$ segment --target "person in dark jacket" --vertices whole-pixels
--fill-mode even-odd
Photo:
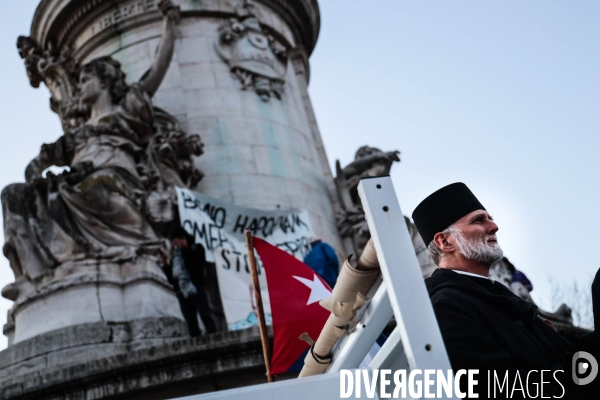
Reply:
[[[487,371],[496,371],[500,377],[509,372],[509,386],[513,386],[517,374],[528,389],[533,390],[532,383],[540,383],[539,370],[550,370],[543,379],[547,383],[544,397],[552,393],[560,396],[564,390],[564,398],[573,399],[597,398],[594,394],[599,377],[593,385],[576,386],[572,378],[573,357],[577,351],[586,351],[600,360],[595,332],[578,337],[558,332],[539,316],[535,305],[517,296],[503,285],[488,278],[490,265],[504,256],[495,236],[499,228],[490,215],[469,189],[463,183],[456,183],[438,190],[418,205],[413,214],[413,219],[431,254],[433,260],[440,267],[425,281],[453,370],[466,369],[480,369],[483,386],[478,393],[487,395]],[[595,307],[600,298],[598,274],[592,289]],[[528,372],[536,370],[537,377],[525,383]],[[512,398],[520,398],[521,391],[517,391]],[[560,385],[552,378],[555,371]]]
[[[216,325],[211,315],[210,305],[205,286],[205,268],[206,260],[204,247],[200,244],[195,244],[192,237],[181,227],[176,227],[171,234],[171,241],[173,245],[170,263],[165,266],[165,272],[174,289],[191,336],[199,336],[201,332],[198,322],[197,315],[201,318],[207,333],[213,333],[217,331]]]
[[[333,288],[337,280],[339,273],[339,268],[340,264],[336,253],[332,246],[323,242],[318,238],[313,238],[311,241],[311,250],[305,257],[303,262],[316,272],[322,278],[326,281],[331,288]]]

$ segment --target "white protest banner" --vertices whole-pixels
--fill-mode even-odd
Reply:
[[[238,206],[188,189],[177,188],[178,205],[181,225],[194,237],[195,242],[205,247],[207,261],[215,263],[222,303],[228,325],[230,330],[242,329],[251,326],[257,325],[256,310],[246,247],[243,235],[245,228],[251,229],[254,235],[263,239],[302,260],[310,249],[310,238],[314,235],[307,211],[291,210],[261,210]],[[259,277],[267,321],[269,325],[271,316],[265,277],[260,260],[257,256]]]

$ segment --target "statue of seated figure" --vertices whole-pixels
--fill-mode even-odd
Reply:
[[[159,259],[160,252],[168,252],[169,244],[165,238],[168,227],[175,219],[173,185],[192,187],[202,178],[201,173],[194,168],[190,156],[202,154],[202,145],[198,135],[185,135],[173,117],[152,105],[152,97],[158,89],[166,73],[173,54],[175,38],[175,26],[179,18],[179,9],[169,1],[162,1],[158,4],[163,16],[163,34],[154,64],[138,82],[128,86],[119,62],[109,56],[94,59],[79,69],[76,95],[68,110],[62,105],[61,120],[80,120],[80,124],[69,129],[54,143],[42,145],[39,155],[29,163],[25,172],[26,183],[9,184],[2,192],[5,239],[3,250],[18,280],[32,280],[65,262],[90,259],[123,262],[142,255]],[[68,166],[68,171],[56,176],[49,172],[43,178],[42,173],[50,166]],[[24,58],[33,54],[32,41],[20,37]],[[13,286],[2,293],[14,301],[19,292]],[[36,72],[27,69],[31,80]]]

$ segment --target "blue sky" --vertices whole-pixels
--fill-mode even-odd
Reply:
[[[331,165],[339,158],[344,166],[351,161],[357,148],[366,144],[386,150],[401,150],[402,163],[394,165],[392,176],[404,213],[410,215],[422,198],[448,183],[462,181],[468,184],[500,225],[499,240],[506,254],[534,283],[533,299],[544,307],[551,304],[552,291],[549,278],[566,283],[576,279],[587,281],[600,266],[595,253],[600,216],[597,205],[600,198],[599,160],[600,138],[600,54],[598,50],[600,1],[571,2],[550,0],[425,1],[407,0],[321,0],[322,31],[311,61],[310,93]],[[17,35],[28,33],[37,0],[5,1],[5,12],[0,15],[0,111],[3,133],[0,149],[0,186],[23,180],[24,167],[37,153],[41,143],[55,140],[62,132],[57,118],[49,109],[47,88],[31,89],[15,46]],[[14,280],[7,262],[3,257],[0,261],[0,287]],[[0,324],[11,302],[0,299]],[[0,349],[7,343],[0,337]]]
[[[461,180],[469,185],[500,225],[498,237],[506,254],[534,283],[533,299],[543,306],[550,306],[552,293],[548,278],[567,283],[574,279],[589,280],[600,266],[594,252],[600,216],[597,206],[600,189],[598,151],[600,143],[600,53],[598,49],[600,3],[591,1],[403,1],[381,0],[370,2],[328,0],[321,2],[323,25],[319,42],[312,58],[311,95],[331,164],[338,157],[344,165],[351,161],[355,149],[364,144],[402,151],[402,162],[393,168],[392,177],[404,212],[409,215],[425,196],[447,184]]]

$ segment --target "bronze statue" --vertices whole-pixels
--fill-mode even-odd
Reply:
[[[65,132],[56,142],[42,145],[39,155],[26,167],[26,182],[9,185],[2,192],[5,236],[4,253],[9,260],[17,281],[33,279],[65,262],[90,259],[120,262],[134,259],[141,255],[157,258],[169,246],[164,235],[176,216],[174,185],[194,187],[203,175],[194,168],[191,156],[202,154],[202,144],[198,135],[186,135],[174,117],[152,105],[152,98],[166,74],[173,54],[179,10],[170,0],[158,3],[163,16],[163,33],[154,64],[137,83],[128,86],[119,62],[109,56],[97,58],[80,68],[64,55],[44,56],[31,39],[20,37],[18,43],[20,54],[24,59],[32,85],[44,81],[52,93],[53,109],[59,113]],[[51,166],[68,167],[68,171],[56,176],[49,171],[44,178],[43,171]],[[12,300],[18,294],[14,287],[3,293]]]
[[[338,227],[348,253],[360,254],[365,247],[370,236],[369,231],[357,189],[359,183],[362,178],[389,175],[394,162],[400,162],[399,151],[384,152],[380,149],[368,146],[362,146],[356,152],[354,161],[342,169],[340,163],[336,160],[336,171],[335,184],[343,210],[336,215]],[[436,268],[430,257],[426,246],[412,221],[405,216],[405,222],[409,231],[415,252],[424,278],[430,276]]]
[[[361,179],[367,177],[389,175],[393,162],[400,162],[399,151],[384,152],[379,149],[368,146],[362,146],[355,154],[355,160],[342,169],[338,159],[336,163],[336,171],[335,184],[343,210],[336,215],[338,227],[343,238],[348,238],[352,248],[351,253],[360,254],[370,236],[357,190],[358,185]]]

